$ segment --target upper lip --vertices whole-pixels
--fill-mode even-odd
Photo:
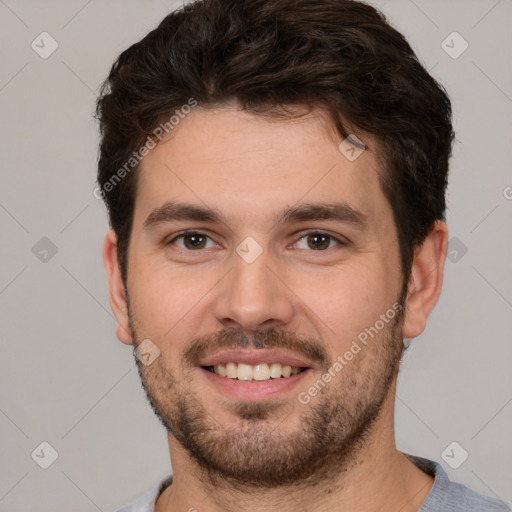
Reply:
[[[250,365],[256,365],[262,363],[272,364],[273,363],[279,363],[282,365],[288,365],[293,367],[308,368],[312,368],[313,364],[305,358],[291,355],[283,351],[278,350],[264,349],[250,350],[252,349],[238,349],[234,350],[225,350],[202,358],[199,362],[199,366],[205,367],[232,362],[237,363],[244,363]]]

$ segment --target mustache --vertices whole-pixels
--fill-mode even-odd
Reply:
[[[198,366],[198,361],[222,349],[282,349],[290,351],[298,355],[302,355],[312,362],[317,364],[321,368],[328,368],[332,365],[328,353],[323,344],[313,337],[299,337],[294,333],[288,332],[271,327],[250,334],[242,329],[232,328],[224,329],[213,334],[195,338],[191,341],[189,347],[184,351],[183,359],[186,365],[193,367]]]

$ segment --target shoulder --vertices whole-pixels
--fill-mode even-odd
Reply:
[[[148,491],[133,502],[117,510],[116,512],[154,512],[156,502],[158,497],[172,482],[172,475],[171,477],[167,477],[161,481]]]
[[[459,483],[450,482],[449,491],[449,497],[452,503],[457,503],[456,511],[461,510],[459,511],[499,512],[512,511],[510,505],[501,500],[483,495]]]
[[[418,512],[512,512],[510,505],[501,500],[483,495],[459,483],[452,482],[440,464],[430,460],[417,457],[406,454],[406,456],[422,470],[434,476],[434,484],[430,492],[425,501],[420,508]]]

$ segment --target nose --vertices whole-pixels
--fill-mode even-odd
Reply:
[[[235,327],[254,332],[263,328],[276,327],[282,327],[290,323],[293,317],[293,294],[285,283],[285,276],[280,274],[278,265],[269,261],[264,252],[255,261],[248,263],[235,253],[232,269],[221,282],[215,304],[215,314],[218,321],[226,327]]]

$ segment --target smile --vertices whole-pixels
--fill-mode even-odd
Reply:
[[[222,377],[235,380],[244,381],[266,381],[272,379],[281,379],[290,377],[298,374],[307,369],[305,368],[287,365],[279,363],[261,363],[254,365],[243,363],[228,362],[228,363],[205,367],[205,369]]]

